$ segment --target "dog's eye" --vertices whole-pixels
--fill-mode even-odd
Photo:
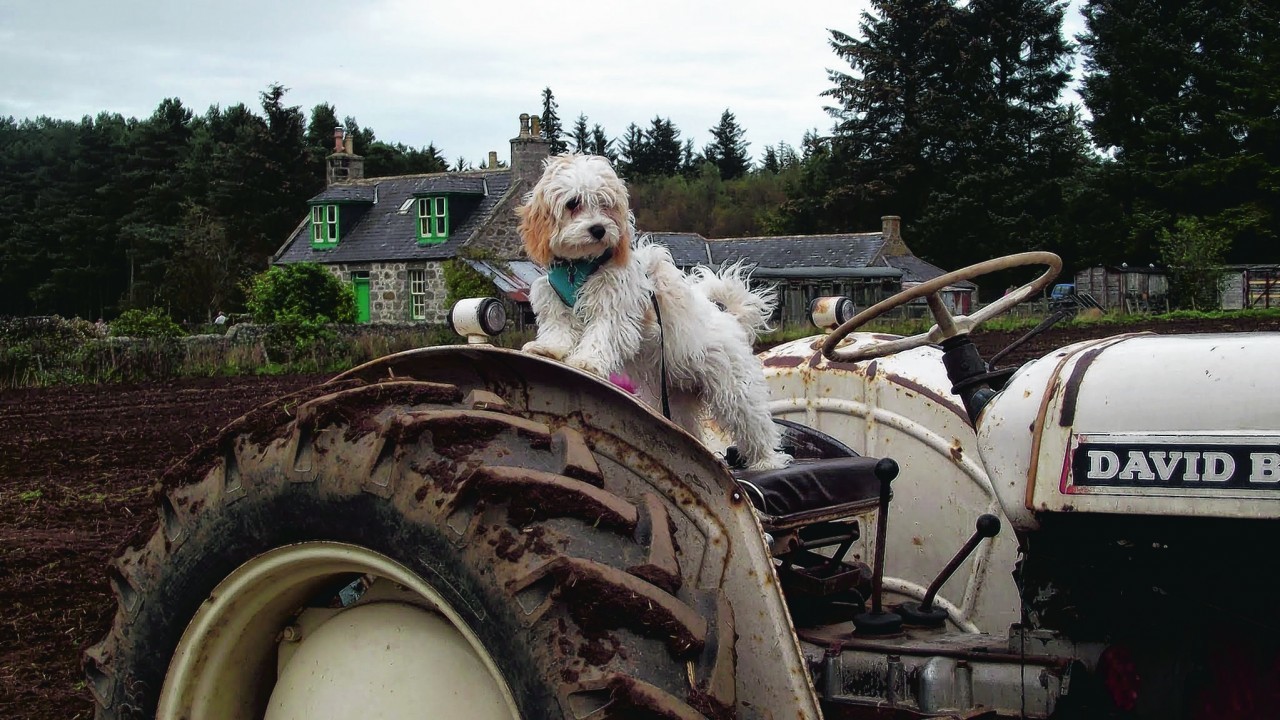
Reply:
[[[565,206],[568,211],[572,212],[577,210],[581,203],[580,199],[578,197],[574,197],[566,202]]]

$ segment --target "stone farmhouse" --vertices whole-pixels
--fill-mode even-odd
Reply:
[[[362,157],[355,154],[351,139],[336,128],[334,152],[327,158],[327,188],[309,200],[309,212],[277,253],[273,263],[318,262],[355,287],[360,322],[409,322],[444,323],[447,312],[443,262],[459,257],[480,256],[500,260],[519,260],[521,249],[514,209],[540,176],[551,145],[541,135],[537,118],[521,114],[519,135],[511,141],[510,168],[498,169],[497,152],[489,152],[488,170],[364,178]]]
[[[309,212],[275,256],[274,263],[316,262],[355,287],[360,322],[444,322],[447,315],[444,262],[458,258],[492,279],[508,301],[517,325],[533,323],[527,295],[529,284],[543,272],[524,257],[514,210],[540,176],[550,145],[541,135],[537,117],[521,114],[519,134],[511,140],[510,168],[498,169],[497,152],[490,152],[487,170],[371,178],[363,177],[363,162],[340,127],[335,132],[335,150],[327,159],[327,188],[309,201]],[[667,246],[680,266],[708,265],[716,267],[740,261],[753,268],[753,281],[779,286],[781,302],[776,320],[788,325],[807,322],[808,305],[816,296],[846,295],[862,308],[901,289],[943,274],[942,270],[914,256],[901,238],[899,217],[886,216],[879,232],[801,236],[707,239],[694,233],[651,232],[652,240]],[[969,312],[976,299],[976,285],[962,282],[943,291],[944,300],[957,312]]]

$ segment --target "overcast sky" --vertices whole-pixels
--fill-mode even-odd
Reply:
[[[177,97],[196,112],[242,102],[257,108],[259,92],[275,81],[290,89],[285,101],[309,109],[325,101],[374,130],[381,140],[419,146],[434,143],[450,162],[461,156],[476,164],[493,149],[506,161],[520,112],[541,113],[541,89],[552,87],[566,131],[580,112],[617,138],[632,121],[644,128],[655,115],[669,118],[701,150],[726,107],[735,114],[754,155],[782,140],[796,146],[807,129],[830,129],[821,92],[829,87],[827,68],[847,70],[830,49],[828,27],[855,34],[865,0],[737,0],[731,3],[700,3],[687,0],[595,0],[583,4],[495,1],[366,0],[341,4],[332,0],[224,0],[215,4],[198,0],[0,0],[0,116],[76,118],[106,110],[143,119],[166,97]],[[1067,31],[1078,32],[1078,18],[1070,17]]]

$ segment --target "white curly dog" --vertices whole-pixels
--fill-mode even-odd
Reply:
[[[701,433],[699,418],[705,411],[733,438],[744,461],[752,470],[785,467],[792,458],[779,450],[780,434],[767,409],[768,391],[758,359],[752,353],[752,341],[771,315],[777,300],[772,290],[750,291],[740,264],[716,273],[702,266],[689,276],[677,268],[668,249],[635,236],[627,189],[605,157],[570,154],[547,159],[543,175],[518,209],[520,233],[529,257],[549,271],[531,285],[530,299],[538,321],[537,339],[524,345],[524,351],[552,358],[602,377],[621,372],[632,380],[640,397],[653,407],[660,407],[664,369],[672,420],[699,438]]]

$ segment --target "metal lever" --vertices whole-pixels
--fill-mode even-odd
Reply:
[[[907,601],[895,608],[907,625],[926,627],[942,627],[948,616],[946,611],[932,607],[937,593],[943,585],[972,553],[983,539],[996,536],[1002,527],[998,516],[983,513],[978,519],[974,533],[928,587],[922,602]]]
[[[880,459],[874,469],[874,474],[880,481],[879,506],[877,519],[876,538],[872,585],[872,611],[858,614],[853,619],[855,627],[855,635],[886,635],[900,632],[902,627],[902,617],[895,613],[884,611],[882,607],[882,590],[888,516],[888,508],[891,494],[890,483],[898,475],[899,465],[890,458]]]

